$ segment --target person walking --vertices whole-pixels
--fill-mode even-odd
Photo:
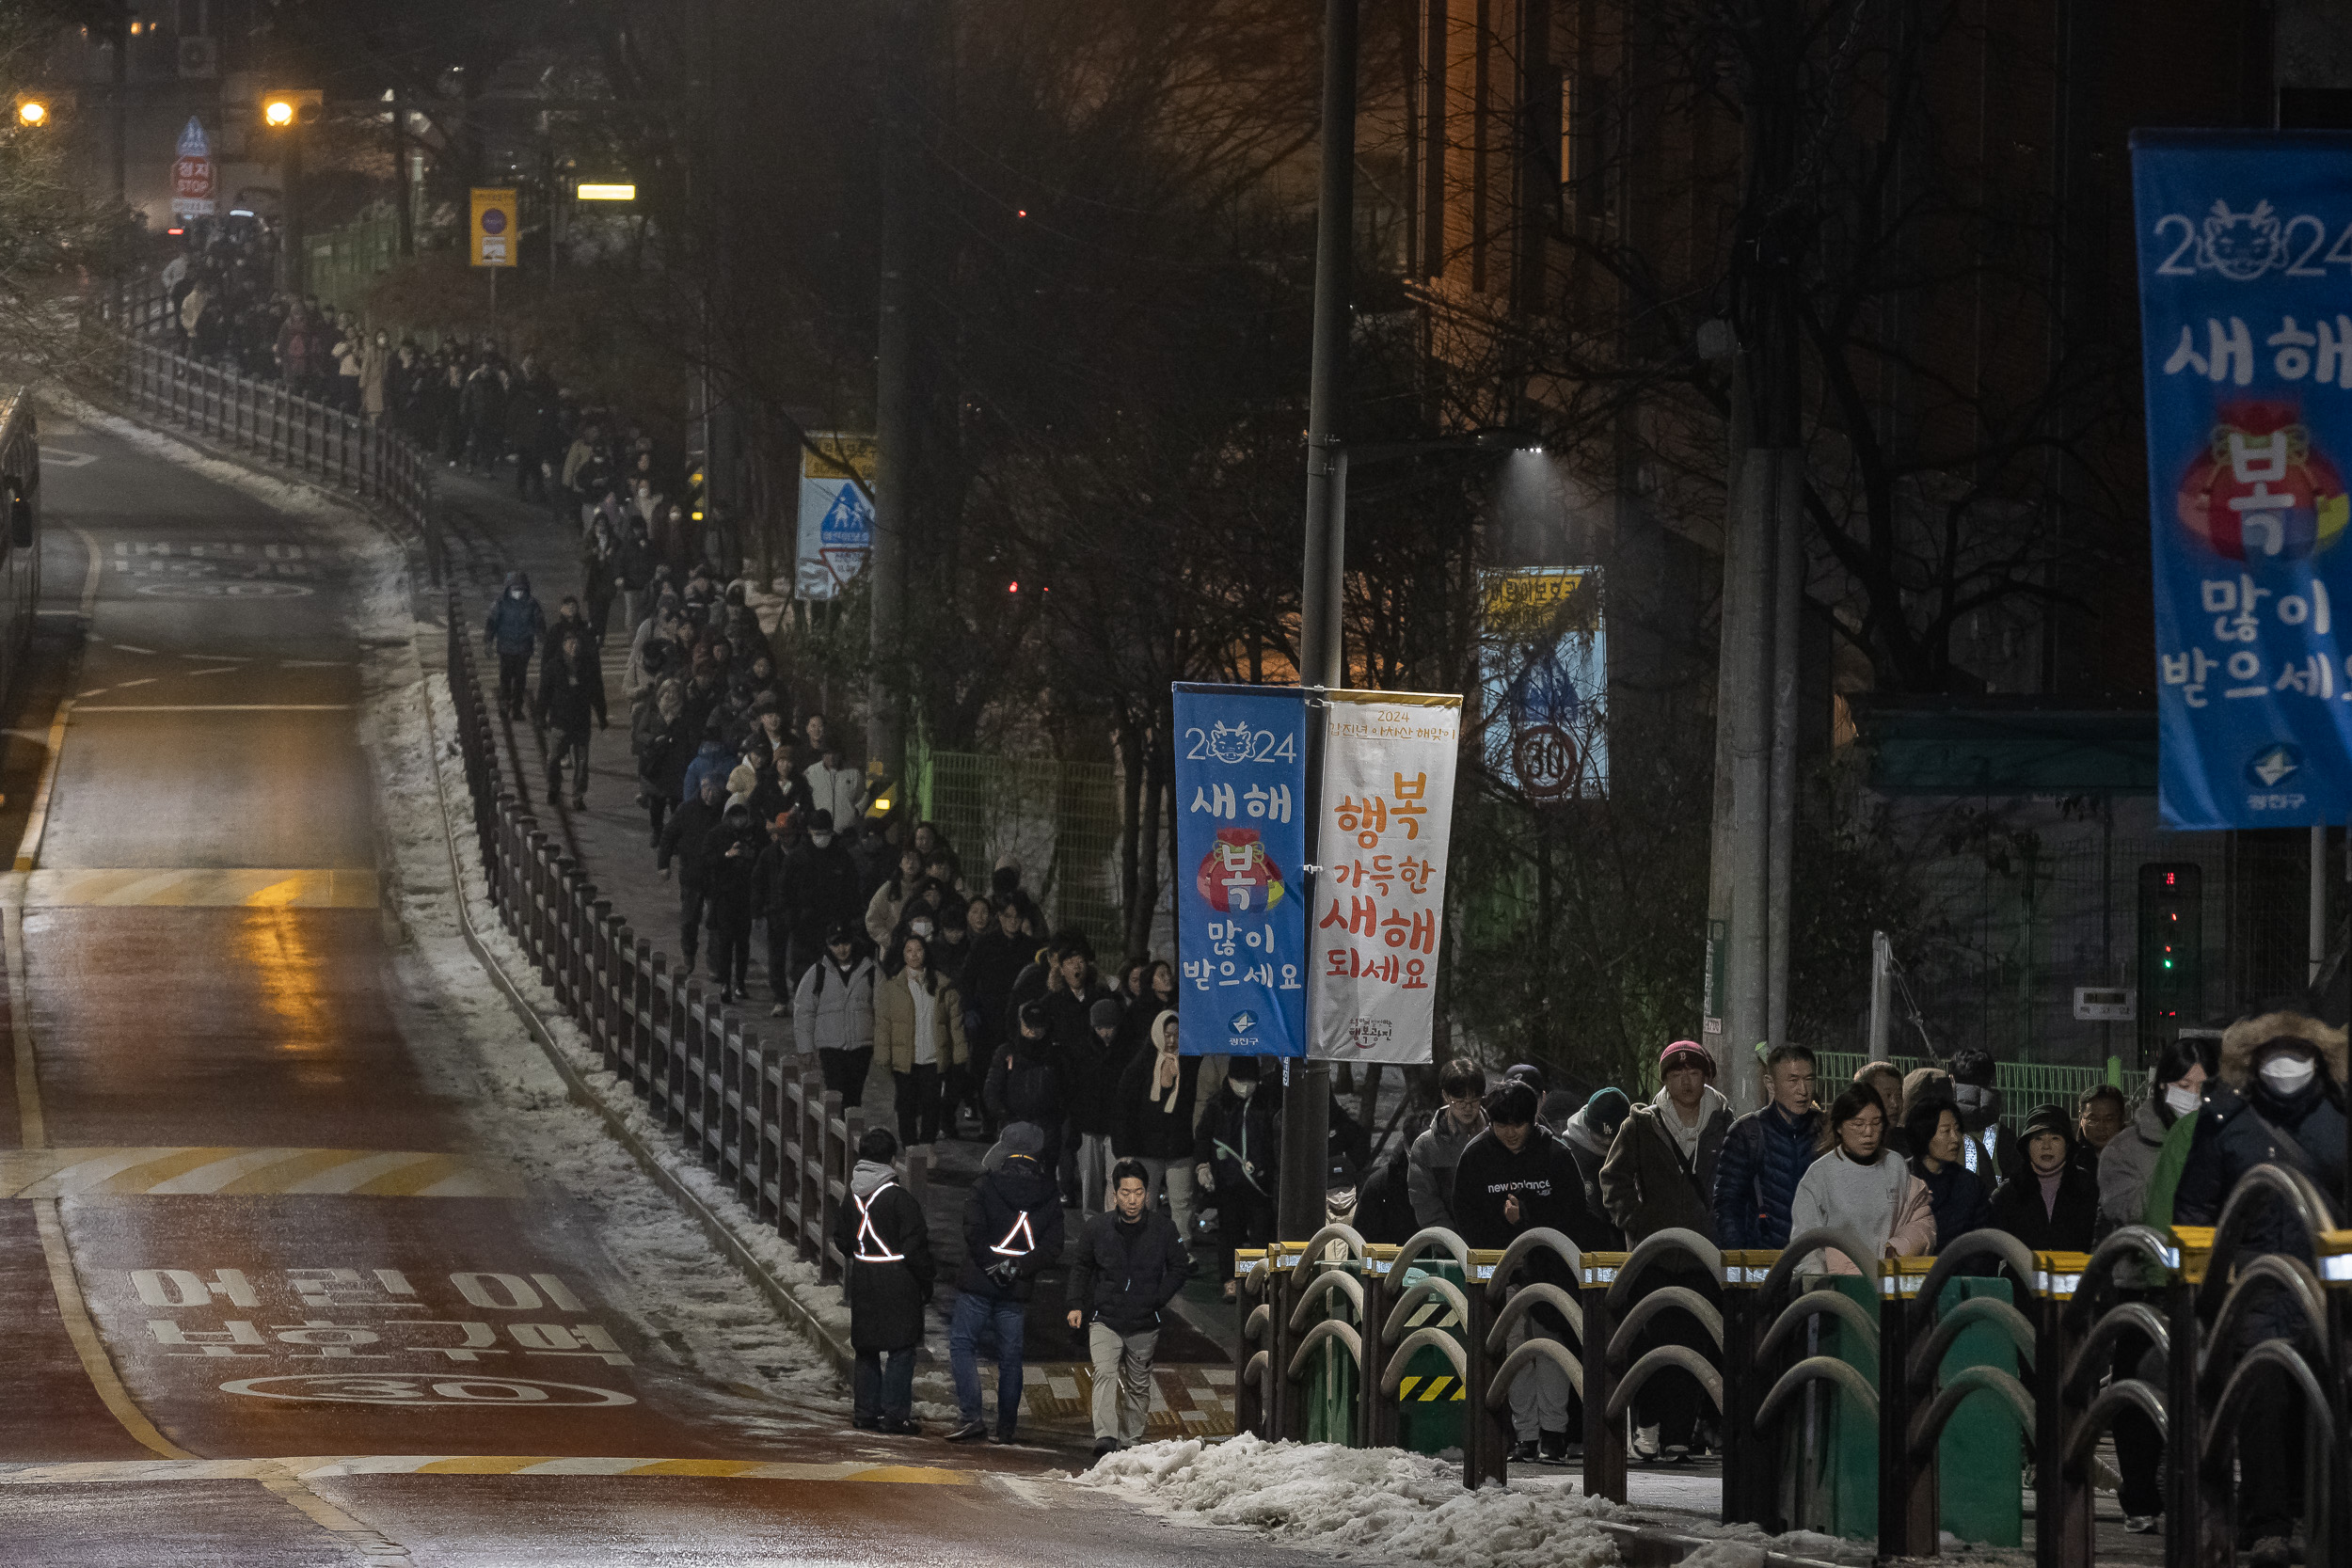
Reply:
[[[1130,1057],[1122,1042],[1125,1006],[1115,995],[1098,997],[1090,1006],[1089,1038],[1067,1051],[1064,1059],[1065,1081],[1070,1085],[1069,1128],[1077,1140],[1079,1206],[1090,1212],[1109,1208],[1108,1175],[1114,1161],[1113,1137],[1119,1119],[1118,1085]]]
[[[1734,1120],[1718,1161],[1712,1199],[1715,1242],[1723,1248],[1772,1249],[1786,1247],[1791,1234],[1791,1208],[1799,1183],[1818,1155],[1822,1115],[1813,1102],[1814,1063],[1812,1053],[1802,1045],[1785,1044],[1771,1051],[1764,1067],[1767,1104]]]
[[[1088,1215],[1071,1259],[1068,1323],[1073,1329],[1085,1328],[1093,1370],[1091,1408],[1095,1458],[1142,1439],[1152,1395],[1152,1367],[1164,1307],[1180,1292],[1190,1271],[1189,1257],[1172,1222],[1149,1202],[1150,1176],[1138,1161],[1121,1161],[1112,1168],[1112,1209]]]
[[[1236,1249],[1265,1246],[1272,1237],[1280,1157],[1280,1109],[1271,1097],[1260,1094],[1260,1068],[1256,1056],[1231,1057],[1224,1081],[1200,1118],[1195,1140],[1195,1180],[1200,1191],[1216,1195],[1219,1222],[1218,1261],[1225,1300],[1235,1299],[1233,1258]]]
[[[1792,1238],[1816,1229],[1844,1229],[1878,1253],[1870,1261],[1931,1253],[1936,1238],[1925,1183],[1911,1172],[1902,1157],[1884,1146],[1885,1114],[1877,1090],[1866,1083],[1852,1083],[1834,1101],[1818,1138],[1816,1161],[1804,1170],[1792,1201],[1788,1222]],[[1861,1273],[1860,1262],[1833,1248],[1813,1252],[1803,1266],[1809,1271],[1853,1275]]]
[[[1195,1174],[1192,1162],[1197,1089],[1202,1057],[1180,1055],[1177,1013],[1164,1008],[1151,1028],[1152,1048],[1134,1056],[1122,1070],[1114,1093],[1112,1145],[1117,1160],[1139,1163],[1146,1171],[1154,1202],[1164,1189],[1174,1224],[1189,1247],[1195,1225]]]
[[[1414,1218],[1420,1227],[1452,1227],[1454,1221],[1451,1199],[1454,1168],[1463,1148],[1487,1126],[1484,1104],[1486,1083],[1483,1069],[1466,1056],[1450,1060],[1439,1073],[1438,1085],[1443,1102],[1431,1117],[1430,1124],[1413,1139],[1408,1158],[1407,1187]]]
[[[918,1436],[921,1428],[913,1416],[913,1378],[924,1329],[924,1309],[933,1291],[934,1265],[920,1201],[898,1184],[894,1165],[900,1145],[887,1128],[872,1128],[862,1135],[850,1185],[850,1201],[840,1208],[834,1240],[845,1261],[844,1293],[850,1311],[853,1356],[853,1426],[858,1430]]]
[[[1023,1386],[1026,1308],[1041,1273],[1058,1263],[1063,1249],[1064,1219],[1057,1183],[1037,1159],[1043,1134],[1034,1124],[1016,1123],[1004,1129],[1002,1143],[1006,1157],[994,1170],[982,1173],[966,1203],[963,1223],[965,1258],[949,1328],[950,1365],[959,1408],[959,1425],[946,1435],[949,1442],[972,1442],[987,1436],[999,1445],[1015,1441]],[[997,1415],[993,1435],[984,1418],[978,1366],[979,1345],[993,1338],[998,1369]]]
[[[953,987],[931,967],[929,941],[911,934],[900,946],[903,966],[898,975],[879,983],[876,998],[876,1044],[897,1085],[896,1111],[901,1142],[909,1147],[936,1142],[940,1130],[942,1073],[966,1059],[967,1046],[961,1002]]]
[[[2074,1119],[2064,1105],[2044,1104],[2029,1115],[2022,1140],[2026,1169],[2004,1181],[1992,1198],[1992,1224],[2018,1237],[2033,1251],[2090,1251],[2095,1243],[2098,1210],[2097,1177],[2077,1159]]]
[[[501,717],[510,720],[524,719],[531,658],[548,626],[544,611],[532,594],[529,576],[518,570],[507,574],[501,594],[485,621],[485,644],[497,655],[499,666],[499,693]]]
[[[1716,1165],[1732,1120],[1728,1101],[1713,1087],[1714,1063],[1703,1047],[1688,1039],[1670,1043],[1660,1054],[1661,1091],[1649,1104],[1634,1106],[1621,1125],[1597,1176],[1602,1200],[1629,1247],[1666,1229],[1680,1228],[1711,1240],[1711,1196]],[[1636,1395],[1634,1453],[1645,1459],[1686,1460],[1695,1447],[1701,1389],[1686,1371],[1671,1367],[1653,1376]],[[1637,1357],[1659,1346],[1679,1344],[1706,1356],[1712,1343],[1687,1313],[1673,1308],[1652,1319],[1631,1353]],[[1707,1295],[1712,1287],[1705,1269],[1677,1259],[1650,1271],[1643,1280],[1643,1296],[1677,1284]]]
[[[1612,1232],[1617,1232],[1600,1188],[1600,1171],[1633,1105],[1628,1094],[1613,1086],[1604,1086],[1550,1130],[1565,1147],[1576,1164],[1583,1188],[1584,1204],[1588,1212]],[[1609,1249],[1619,1249],[1626,1243],[1622,1232],[1604,1236],[1600,1244]],[[1538,1072],[1532,1067],[1510,1069],[1507,1077]],[[1546,1092],[1539,1075],[1529,1080],[1541,1098]]]
[[[548,736],[546,755],[548,801],[551,806],[561,801],[564,768],[568,762],[574,778],[570,803],[574,809],[583,808],[588,779],[591,727],[608,728],[603,675],[594,647],[578,628],[566,626],[542,661],[534,718],[535,725]]]
[[[1000,1126],[1025,1121],[1042,1129],[1042,1141],[1037,1157],[1047,1171],[1057,1171],[1064,1119],[1064,1098],[1059,1069],[1046,1034],[1042,1007],[1033,1002],[1019,1008],[1009,1039],[993,1050],[983,1084],[983,1101]]]
[[[704,850],[707,842],[722,824],[723,794],[722,781],[715,775],[705,775],[695,794],[677,808],[662,831],[657,849],[657,871],[666,877],[675,860],[680,896],[679,935],[681,953],[680,974],[692,973],[707,912]]]
[[[683,681],[667,679],[643,703],[632,720],[632,747],[636,759],[640,784],[639,802],[647,809],[651,825],[651,842],[658,847],[665,817],[682,797],[686,770],[698,746],[699,736],[685,718],[685,689]]]
[[[753,877],[763,837],[747,806],[732,802],[723,809],[721,825],[707,837],[703,852],[705,893],[712,939],[710,973],[721,981],[720,1005],[730,1006],[746,999],[752,927],[755,911],[752,895]]]
[[[1488,1127],[1464,1148],[1454,1172],[1452,1204],[1456,1231],[1472,1249],[1504,1249],[1528,1229],[1550,1228],[1563,1233],[1581,1252],[1597,1249],[1611,1232],[1606,1221],[1585,1210],[1582,1179],[1566,1146],[1535,1122],[1541,1100],[1532,1084],[1505,1079],[1486,1101]],[[1565,1370],[1549,1358],[1537,1359],[1510,1388],[1516,1463],[1567,1464],[1572,1386]],[[1511,1291],[1533,1283],[1550,1283],[1574,1291],[1578,1283],[1565,1259],[1540,1249],[1503,1284]],[[1555,1308],[1539,1305],[1514,1323],[1505,1353],[1533,1338],[1565,1341],[1570,1326]]]
[[[859,1108],[875,1050],[875,1007],[877,971],[873,961],[857,954],[853,928],[842,924],[831,932],[823,954],[803,975],[793,995],[792,1013],[795,1042],[803,1056],[815,1053],[826,1090],[841,1094],[844,1108]]]
[[[1914,1151],[1910,1161],[1911,1172],[1926,1185],[1939,1247],[1993,1224],[1991,1201],[1981,1183],[1963,1162],[1964,1137],[1958,1103],[1947,1088],[1909,1098],[1907,1143]]]

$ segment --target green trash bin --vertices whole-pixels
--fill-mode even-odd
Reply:
[[[1433,1455],[1461,1449],[1466,1398],[1463,1385],[1447,1357],[1436,1347],[1424,1347],[1408,1359],[1398,1386],[1398,1446],[1411,1452]],[[1422,1259],[1391,1280],[1389,1295],[1392,1301],[1421,1279],[1435,1275],[1466,1290],[1462,1268],[1449,1259]],[[1466,1330],[1458,1313],[1442,1300],[1428,1300],[1416,1308],[1407,1328],[1441,1327],[1462,1343]]]

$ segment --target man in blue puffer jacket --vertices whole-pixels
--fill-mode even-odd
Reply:
[[[544,612],[532,594],[528,574],[517,571],[508,574],[501,594],[485,619],[485,642],[498,656],[500,671],[500,704],[503,718],[522,719],[527,698],[527,680],[532,656],[547,627]]]
[[[1727,1132],[1718,1162],[1712,1197],[1716,1243],[1724,1249],[1782,1248],[1789,1242],[1791,1207],[1798,1184],[1814,1160],[1822,1115],[1813,1102],[1814,1059],[1806,1047],[1786,1043],[1771,1052],[1764,1066],[1769,1103],[1735,1120]]]

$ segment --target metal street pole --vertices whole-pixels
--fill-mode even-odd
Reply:
[[[1351,319],[1351,260],[1359,0],[1326,0],[1321,168],[1310,399],[1307,500],[1298,669],[1302,686],[1332,688],[1345,683],[1341,630],[1343,597],[1345,455],[1336,430]],[[1279,1238],[1304,1240],[1323,1225],[1324,1156],[1328,1139],[1329,1068],[1327,1061],[1284,1061],[1286,1086],[1277,1220]],[[1310,855],[1318,854],[1321,832],[1320,768],[1325,709],[1312,709],[1308,772]],[[1315,1037],[1311,980],[1306,1029],[1310,1051]],[[1306,907],[1312,911],[1313,879],[1310,873]]]
[[[877,419],[878,460],[870,562],[868,768],[879,766],[882,780],[897,784],[905,774],[904,605],[916,436],[913,286],[914,203],[921,169],[906,103],[917,87],[921,43],[921,0],[906,0],[889,20],[882,108]]]

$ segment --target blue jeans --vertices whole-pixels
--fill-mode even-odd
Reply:
[[[993,1330],[999,1370],[997,1432],[1009,1435],[1017,1428],[1023,1385],[1025,1307],[1021,1301],[991,1296],[976,1290],[960,1292],[952,1313],[948,1338],[951,1369],[961,1421],[968,1423],[983,1419],[982,1396],[978,1366],[978,1341]]]
[[[916,1350],[913,1347],[886,1352],[861,1350],[856,1353],[853,1382],[853,1417],[859,1420],[895,1419],[902,1421],[911,1418]]]

